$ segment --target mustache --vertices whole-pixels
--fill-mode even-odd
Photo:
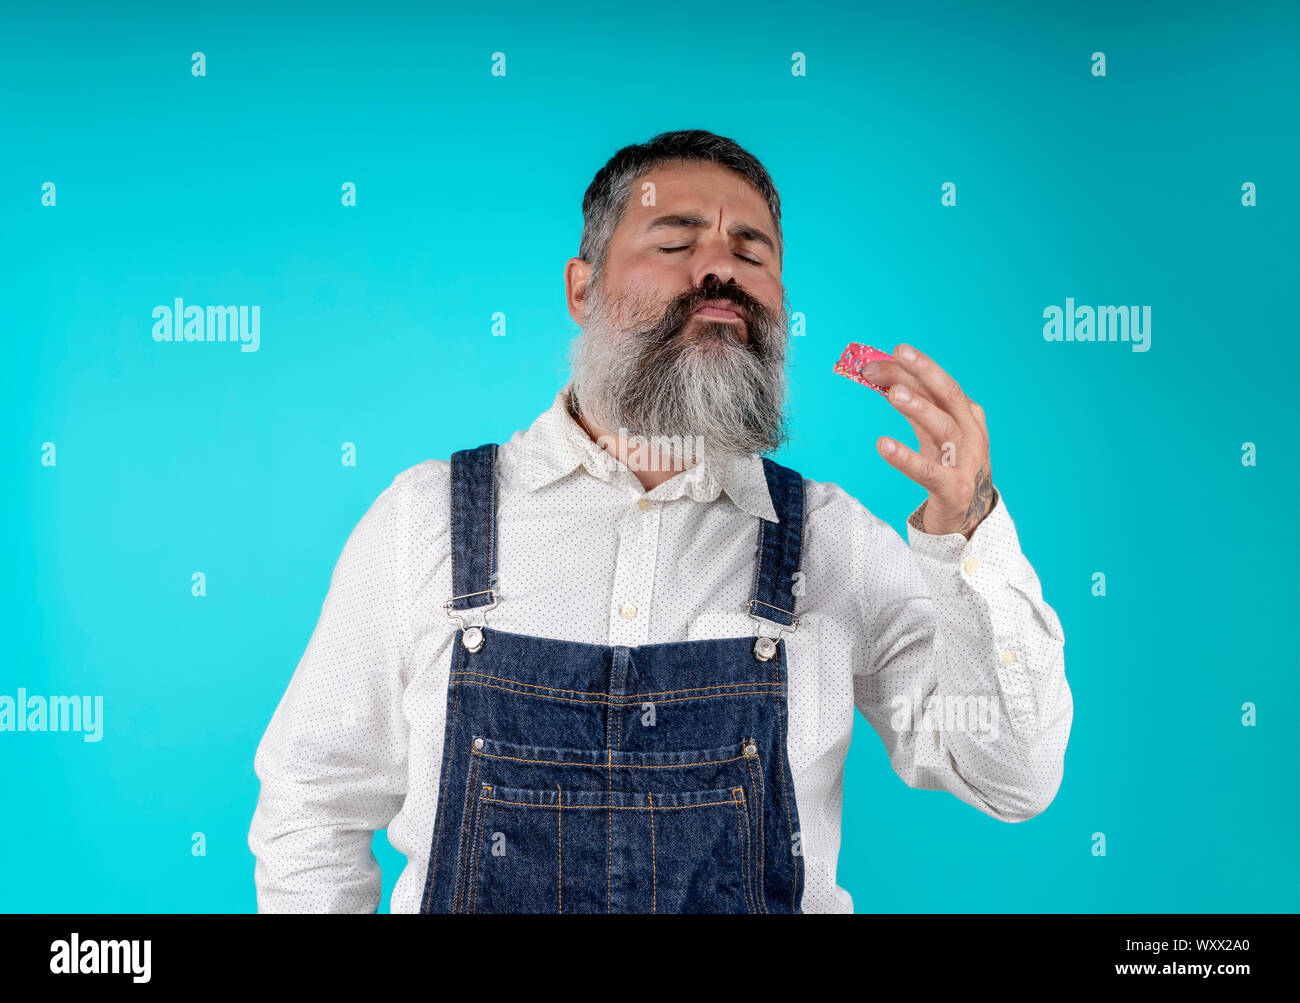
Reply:
[[[686,323],[694,312],[704,303],[712,301],[728,301],[736,307],[749,334],[747,345],[751,350],[760,351],[765,347],[760,343],[770,325],[769,311],[764,305],[735,284],[707,283],[699,288],[677,297],[666,310],[659,326],[657,341],[662,345],[683,332]]]

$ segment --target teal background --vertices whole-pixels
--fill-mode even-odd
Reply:
[[[616,148],[671,128],[706,128],[738,140],[766,164],[783,196],[787,290],[808,331],[791,345],[792,444],[776,459],[845,488],[900,530],[922,495],[871,449],[879,433],[914,441],[904,421],[875,395],[830,372],[845,342],[913,343],[937,358],[987,410],[996,482],[1063,628],[1075,713],[1062,789],[1049,810],[1024,824],[1001,824],[946,794],[907,789],[861,716],[848,757],[840,877],[860,911],[1297,911],[1297,644],[1298,24],[1296,4],[788,4],[614,6],[586,13],[502,2],[470,12],[377,4],[292,8],[224,3],[164,7],[43,4],[0,14],[0,288],[3,299],[3,693],[103,694],[105,737],[0,733],[0,909],[8,911],[253,911],[256,900],[247,832],[258,793],[252,755],[313,629],[333,566],[353,525],[401,469],[526,428],[563,383],[573,325],[564,308],[562,268],[577,250],[585,185]],[[154,344],[150,310],[179,296],[193,304],[260,304],[262,347]],[[1044,342],[1042,309],[1075,302],[1152,305],[1152,348]],[[377,834],[386,908],[403,859]],[[207,598],[190,596],[191,571],[207,572]],[[358,206],[340,207],[342,182],[357,183]],[[190,76],[192,51],[207,53],[207,77]],[[357,443],[358,466],[340,465],[341,442]],[[42,182],[57,183],[57,207],[40,206]],[[1258,185],[1258,207],[1240,205],[1242,182]],[[42,442],[57,443],[57,467],[40,465]],[[957,207],[939,205],[943,182],[957,184]],[[507,77],[488,73],[496,50],[507,53]],[[1258,726],[1241,726],[1244,701],[1258,705]],[[807,54],[807,77],[790,75],[794,51]],[[1094,571],[1108,575],[1104,599],[1089,593]],[[1107,77],[1090,75],[1095,50],[1107,54]],[[1257,443],[1258,466],[1241,465],[1244,441]],[[508,315],[507,336],[490,336],[495,311]],[[190,854],[194,831],[206,833],[206,857]],[[1106,833],[1106,857],[1091,854],[1093,832]]]

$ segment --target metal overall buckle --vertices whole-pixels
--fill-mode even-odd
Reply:
[[[793,633],[798,627],[801,619],[791,611],[753,599],[748,601],[748,615],[760,623],[775,623],[779,631],[776,638],[764,635],[759,636],[753,649],[756,658],[761,661],[769,661],[777,652],[777,643],[786,632]],[[752,610],[755,603],[785,613],[791,617],[792,623],[788,626],[780,624],[767,618],[757,616]]]
[[[477,652],[483,647],[484,639],[482,628],[476,625],[466,628],[461,613],[481,612],[484,628],[486,625],[486,612],[496,607],[499,601],[495,589],[486,589],[453,597],[442,604],[449,617],[457,621],[462,631],[462,644],[471,652]],[[490,604],[474,607],[468,610],[456,611],[452,608],[456,600],[489,593],[493,597]]]

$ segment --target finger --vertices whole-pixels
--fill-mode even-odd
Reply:
[[[948,475],[944,468],[920,455],[896,440],[883,435],[877,442],[878,450],[887,462],[914,481],[932,492],[937,492],[944,486]]]
[[[910,390],[935,402],[929,390],[921,385],[920,381],[896,362],[889,360],[876,360],[864,366],[861,375],[870,381],[887,388],[906,381]]]
[[[891,388],[888,397],[893,406],[904,415],[917,433],[922,445],[928,441],[935,446],[945,443],[952,443],[955,448],[962,440],[962,430],[952,416],[924,397],[914,392],[903,382],[897,382]]]
[[[958,383],[931,358],[910,345],[900,343],[895,350],[895,360],[927,390],[931,399],[950,414],[959,422],[969,422],[973,420],[970,402]]]
[[[888,388],[887,398],[909,421],[917,435],[923,452],[927,455],[939,454],[944,466],[958,466],[956,451],[958,443],[976,443],[975,449],[967,451],[974,457],[982,453],[979,444],[985,436],[978,421],[973,418],[963,426],[937,402],[932,399],[928,391],[900,365],[884,360],[878,360],[863,368],[863,375],[873,382]],[[900,388],[905,389],[918,403],[914,407],[897,396]],[[912,419],[924,410],[930,418],[924,425]],[[933,411],[926,409],[925,404],[929,404]]]

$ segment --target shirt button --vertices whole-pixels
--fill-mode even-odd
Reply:
[[[978,557],[971,557],[965,561],[964,566],[965,571],[969,574],[974,574],[978,569],[980,563]]]
[[[634,619],[637,615],[637,608],[634,604],[628,603],[623,603],[620,608],[620,614],[626,619]]]
[[[646,498],[640,498],[637,503],[638,507],[643,511],[648,511],[651,507],[651,501]]]
[[[1016,655],[1014,651],[1008,651],[1010,650],[1002,652],[1001,660],[1004,665],[1009,665],[1016,660]]]

